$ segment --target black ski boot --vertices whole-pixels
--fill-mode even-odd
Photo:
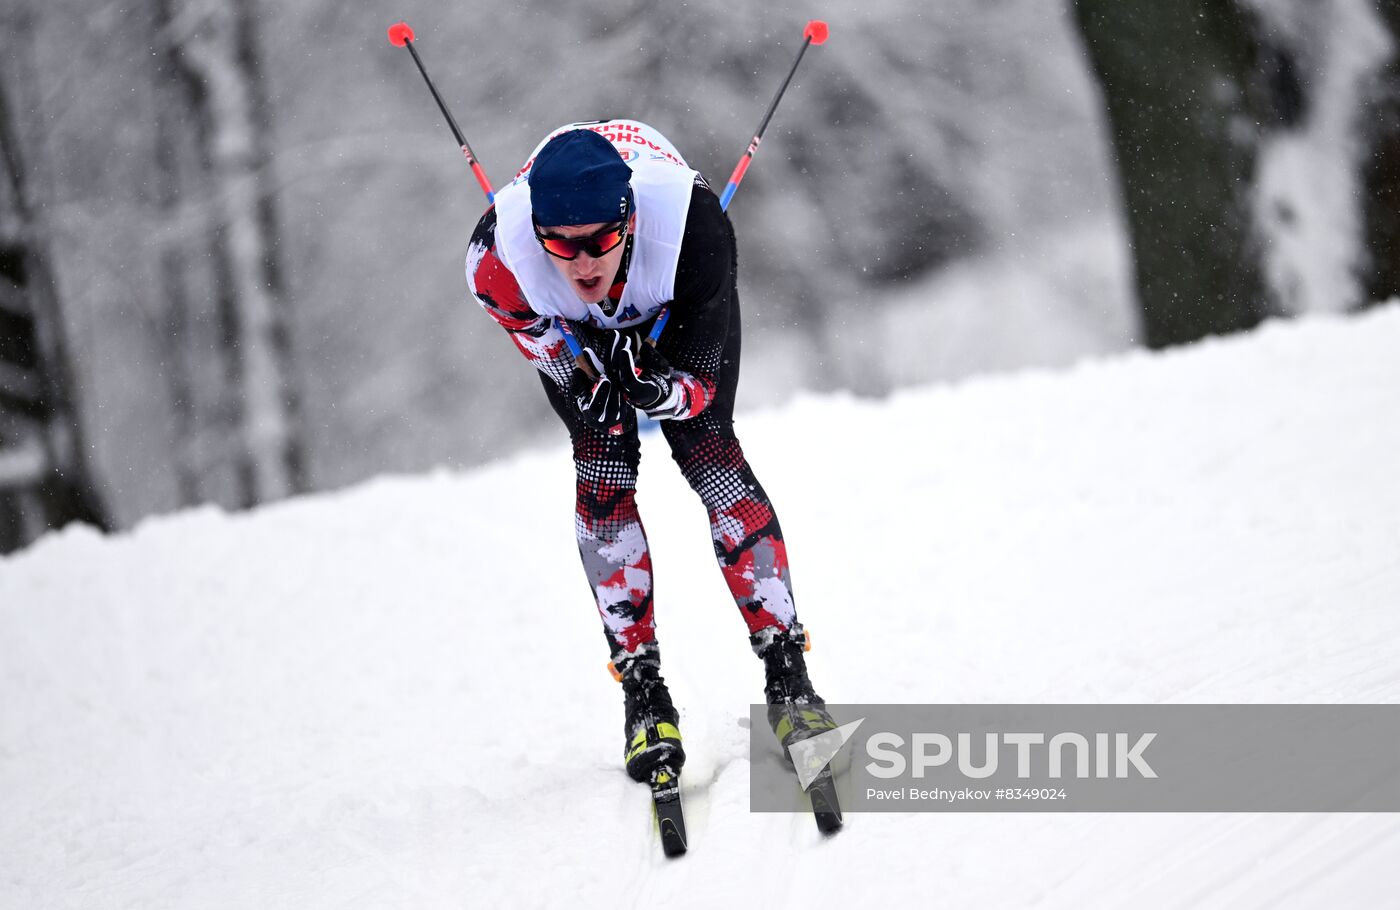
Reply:
[[[791,763],[789,745],[837,727],[827,711],[823,699],[816,693],[808,676],[804,655],[808,642],[802,626],[795,622],[787,631],[764,629],[750,637],[753,649],[764,662],[766,679],[765,690],[769,723],[781,745],[784,756]]]
[[[654,643],[639,646],[635,652],[625,652],[612,663],[613,672],[623,686],[625,703],[625,742],[624,759],[628,776],[639,782],[651,782],[654,770],[666,768],[672,777],[679,773],[685,761],[678,724],[678,715],[660,672],[659,651]]]

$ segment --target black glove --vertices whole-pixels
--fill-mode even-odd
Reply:
[[[611,379],[604,368],[604,363],[590,346],[581,349],[594,365],[596,378],[588,376],[582,368],[576,369],[571,379],[570,397],[585,423],[611,429],[621,423],[625,405],[619,387]]]
[[[671,367],[665,358],[651,345],[629,332],[617,332],[611,341],[606,364],[606,372],[620,390],[623,397],[628,404],[648,412],[673,406],[675,393]]]

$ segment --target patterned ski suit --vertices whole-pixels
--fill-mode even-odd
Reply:
[[[788,629],[796,621],[786,549],[776,513],[746,459],[733,428],[732,414],[739,375],[741,333],[734,232],[714,193],[697,176],[693,186],[676,264],[671,316],[657,349],[670,363],[684,392],[672,416],[659,424],[680,471],[706,507],[717,561],[750,634]],[[635,411],[627,409],[620,435],[581,422],[567,391],[575,365],[554,319],[536,311],[498,249],[498,214],[495,205],[482,216],[470,241],[466,272],[473,297],[506,332],[527,360],[539,371],[545,394],[570,433],[577,481],[575,528],[580,553],[614,659],[655,640],[651,560],[635,497],[640,452]],[[569,325],[584,343],[610,330],[570,319]],[[616,308],[624,274],[604,305]],[[653,314],[627,330],[647,332],[654,318]],[[637,219],[646,219],[645,196],[637,204]]]

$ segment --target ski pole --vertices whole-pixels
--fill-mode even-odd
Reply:
[[[773,98],[757,130],[737,164],[720,198],[721,209],[727,211],[728,205],[745,175],[761,142],[763,135],[809,46],[824,44],[829,35],[829,26],[824,20],[809,20],[804,29],[804,40],[786,77]],[[646,341],[655,346],[669,318],[669,306],[660,312]]]
[[[402,21],[388,28],[388,39],[392,45],[407,47],[440,110],[445,118],[476,179],[487,198],[488,204],[494,204],[494,194],[488,178],[446,104],[426,70],[413,44],[415,36],[410,26]],[[554,321],[563,332],[566,343],[578,366],[591,378],[597,378],[591,362],[584,355],[581,347],[566,323],[557,317]]]
[[[395,46],[406,46],[452,132],[471,169],[487,198],[488,204],[494,204],[494,193],[487,177],[459,127],[424,66],[413,43],[415,38],[413,31],[407,23],[401,21],[388,28],[388,40]],[[560,327],[570,351],[580,368],[591,378],[597,378],[591,362],[584,355],[581,347],[572,332],[562,319],[556,319],[555,323]]]
[[[403,20],[388,28],[388,40],[395,46],[407,47],[418,69],[449,126],[474,175],[487,198],[488,204],[494,204],[494,194],[488,178],[447,106],[427,72],[413,44],[415,36],[410,26]],[[555,318],[554,322],[560,329],[577,366],[591,379],[597,380],[598,376],[590,360],[586,357],[573,332],[562,318]],[[608,430],[611,435],[619,435],[623,430],[622,425],[618,424]]]
[[[743,178],[761,142],[764,133],[795,73],[808,47],[813,44],[820,45],[828,39],[829,31],[827,23],[821,20],[810,20],[804,28],[804,41],[785,79],[772,100],[763,118],[759,127],[730,177],[720,200],[722,209],[726,209]]]
[[[413,43],[415,38],[414,32],[406,22],[401,21],[388,28],[388,40],[395,46],[407,47],[418,69],[450,128],[477,181],[487,197],[488,204],[494,203],[494,193],[486,174],[474,154],[462,132],[426,70]]]

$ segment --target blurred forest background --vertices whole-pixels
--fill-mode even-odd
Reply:
[[[992,370],[1055,365],[1140,344],[1163,347],[1311,310],[1350,311],[1400,293],[1400,8],[1395,0],[909,0],[748,4],[647,2],[351,5],[320,0],[7,0],[0,15],[0,162],[0,551],[75,518],[118,529],[149,515],[207,501],[236,509],[382,474],[468,465],[562,436],[532,370],[468,297],[461,263],[484,201],[406,52],[387,43],[385,28],[402,17],[416,28],[418,49],[494,183],[503,184],[550,128],[579,118],[632,117],[656,126],[715,184],[727,177],[795,53],[809,17],[830,22],[831,41],[810,51],[730,212],[739,235],[746,338],[740,408],[779,404],[800,388],[879,396],[898,386]]]

